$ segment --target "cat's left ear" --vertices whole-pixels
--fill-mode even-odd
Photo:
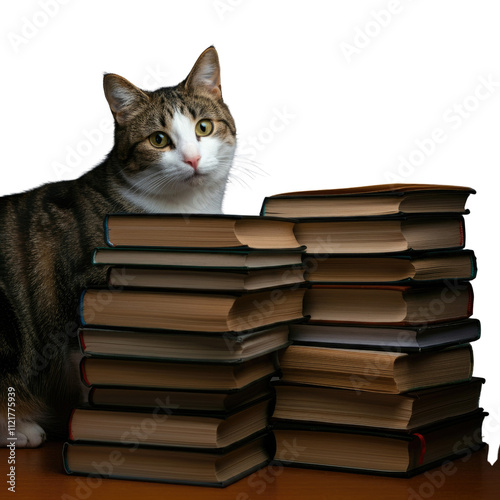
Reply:
[[[142,105],[147,103],[149,98],[144,92],[124,78],[115,74],[105,74],[103,83],[105,95],[111,109],[113,115],[120,126],[125,124],[142,109]]]
[[[184,86],[187,91],[197,91],[208,92],[218,99],[222,99],[220,76],[220,66],[217,52],[213,46],[211,46],[202,53],[197,60],[188,76],[184,82]]]

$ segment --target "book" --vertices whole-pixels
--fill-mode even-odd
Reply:
[[[385,394],[328,387],[320,387],[279,382],[274,384],[276,395],[276,404],[272,419],[302,422],[373,427],[388,429],[409,429],[478,410],[481,389],[484,379],[473,378],[469,381],[456,384],[442,385],[428,389],[416,390],[400,394]]]
[[[256,216],[224,215],[192,214],[111,214],[106,216],[104,223],[105,237],[107,246],[175,247],[230,248],[277,249],[296,249],[300,247],[293,233],[293,222],[277,218],[267,218]]]
[[[245,387],[256,381],[269,377],[277,372],[278,367],[275,352],[239,363],[204,364],[197,362],[172,362],[152,360],[138,360],[111,358],[83,357],[80,364],[81,380],[88,386],[98,386],[161,389],[177,389],[207,391],[222,391],[231,392]]]
[[[348,472],[365,473],[404,477],[409,477],[463,455],[469,454],[483,447],[481,428],[483,420],[487,414],[480,409],[472,413],[404,431],[390,431],[374,428],[362,428],[351,426],[325,426],[294,423],[276,423],[273,427],[276,443],[276,452],[275,459],[282,465],[301,467],[338,470]],[[293,452],[290,451],[290,443],[294,443]]]
[[[126,330],[90,328],[80,328],[79,333],[79,341],[82,354],[93,356],[114,356],[136,358],[150,358],[173,360],[185,360],[209,362],[229,361],[234,362],[239,362],[283,348],[289,345],[288,337],[289,333],[288,325],[282,325],[269,328],[263,328],[243,333],[197,334],[190,332],[179,332],[144,330]]]
[[[469,380],[472,376],[473,362],[472,347],[468,344],[462,346],[452,347],[440,350],[418,353],[409,353],[316,347],[293,345],[287,348],[280,356],[281,378],[284,382],[305,384],[393,394],[450,383],[456,383]]]
[[[165,446],[207,448],[211,449],[227,447],[235,443],[265,430],[268,424],[270,399],[253,404],[229,415],[212,416],[202,415],[177,415],[174,410],[159,406],[150,412],[114,409],[110,410],[103,410],[92,408],[78,408],[73,410],[69,422],[69,440],[74,441],[88,441],[135,445],[144,444]],[[132,432],[132,429],[142,428],[147,430],[139,433]]]
[[[119,387],[91,386],[88,397],[88,404],[95,408],[128,408],[132,406],[137,409],[148,409],[153,410],[159,406],[163,408],[175,410],[179,414],[197,414],[201,412],[206,415],[218,415],[222,413],[229,413],[254,402],[270,397],[272,393],[268,378],[264,378],[241,389],[229,392],[165,389],[152,389]]]
[[[421,216],[416,215],[355,218],[324,218],[304,219],[295,223],[294,232],[296,238],[300,245],[306,245],[308,254],[381,253],[395,253],[399,252],[447,249],[462,249],[465,244],[465,233],[464,220],[461,215],[443,215]]]
[[[132,328],[144,328],[214,332],[245,331],[281,322],[303,318],[302,307],[304,289],[294,288],[269,290],[264,292],[251,292],[243,294],[226,294],[162,291],[118,289],[88,289],[83,292],[81,298],[81,321],[83,326],[87,325]]]
[[[186,484],[205,486],[224,487],[252,473],[268,464],[273,453],[273,444],[267,435],[223,449],[208,450],[195,448],[138,447],[98,443],[76,443],[66,442],[63,447],[63,463],[66,473],[70,474],[111,478]]]
[[[469,318],[464,320],[415,326],[382,326],[343,324],[322,325],[318,324],[290,324],[290,331],[289,340],[297,345],[306,345],[322,347],[343,347],[359,349],[384,350],[407,352],[416,352],[472,342],[478,340],[481,334],[481,325],[478,319]]]
[[[411,325],[416,326],[445,321],[457,320],[471,316],[473,311],[473,293],[472,286],[467,282],[449,282],[438,285],[418,287],[414,286],[368,285],[314,285],[305,292],[303,312],[305,316],[310,316],[310,322],[328,322]]]
[[[248,269],[270,267],[300,265],[302,261],[303,248],[288,250],[278,250],[268,249],[263,251],[243,249],[185,248],[154,248],[143,247],[135,248],[113,247],[100,247],[93,250],[92,262],[97,265],[174,266],[194,268],[203,267],[231,268]]]
[[[350,188],[294,192],[275,195],[265,198],[261,210],[261,215],[268,216],[293,217],[365,216],[410,213],[447,212],[466,213],[465,204],[469,195],[475,193],[474,189],[466,187],[428,184],[387,184]]]
[[[302,267],[295,268],[288,266],[282,266],[274,268],[239,270],[228,270],[209,268],[196,269],[155,267],[131,267],[115,266],[108,269],[108,286],[113,287],[127,286],[132,287],[173,289],[182,290],[207,290],[228,292],[239,291],[253,291],[300,284],[304,282],[304,271]]]
[[[460,250],[458,251],[443,251],[403,254],[349,255],[305,256],[306,280],[313,283],[407,283],[416,284],[442,280],[471,280],[475,278],[477,273],[476,259],[473,250]]]

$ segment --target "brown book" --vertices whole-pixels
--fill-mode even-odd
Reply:
[[[469,318],[462,320],[429,324],[397,326],[344,324],[328,324],[298,323],[289,325],[290,333],[289,340],[295,344],[323,347],[341,347],[355,349],[386,350],[406,352],[417,352],[467,343],[478,340],[481,335],[481,325],[478,319]]]
[[[473,291],[469,282],[449,282],[425,287],[378,285],[314,285],[306,291],[304,299],[304,315],[310,316],[310,322],[326,323],[333,322],[367,324],[378,324],[421,325],[466,318],[472,315],[473,309]]]
[[[221,291],[226,292],[253,291],[300,284],[304,282],[304,271],[302,267],[292,268],[288,266],[275,268],[240,270],[226,270],[209,268],[195,269],[181,268],[115,267],[110,268],[108,274],[108,286],[113,287],[129,286],[133,287],[152,288]]]
[[[301,265],[303,248],[291,250],[266,250],[262,251],[245,249],[183,248],[172,247],[168,248],[142,247],[138,248],[116,247],[118,248],[101,247],[94,250],[93,255],[93,263],[102,265],[161,266],[182,266],[198,268],[202,267],[231,268],[248,269],[281,266]]]
[[[466,213],[465,204],[469,195],[476,192],[472,189],[467,187],[429,184],[387,184],[381,185],[337,189],[293,192],[275,195],[265,198],[260,215],[298,218],[303,217],[326,217],[365,216],[412,213],[449,212]]]
[[[469,250],[427,252],[416,254],[341,255],[319,256],[306,256],[305,262],[306,272],[306,278],[309,282],[350,283],[395,283],[400,282],[419,283],[440,280],[472,280],[477,276],[476,260],[473,252]]]
[[[293,231],[293,222],[275,218],[266,218],[255,216],[223,215],[191,214],[113,214],[107,216],[104,224],[105,228],[106,242],[109,246],[172,247],[231,248],[239,247],[257,249],[295,249],[300,246],[294,236]]]
[[[135,358],[165,359],[174,360],[239,362],[288,346],[289,325],[279,325],[269,328],[265,328],[238,334],[216,334],[212,335],[183,332],[182,333],[148,330],[120,330],[93,328],[81,328],[79,332],[80,347],[83,354],[94,356],[115,356]]]
[[[65,443],[63,449],[63,462],[65,470],[69,474],[123,479],[224,487],[248,475],[269,463],[271,456],[271,445],[268,437],[264,436],[221,450],[208,450],[196,448],[168,448],[160,447],[152,448],[95,443]]]
[[[224,448],[264,430],[268,423],[270,400],[266,400],[251,405],[228,416],[178,415],[171,410],[158,407],[151,412],[138,411],[102,410],[91,408],[78,408],[73,411],[69,423],[69,439],[73,441],[86,441],[143,445],[150,445],[206,448]],[[146,432],[134,433],[133,429],[144,427],[148,424]]]
[[[392,394],[397,394],[413,390],[469,380],[472,375],[473,364],[472,347],[468,344],[464,346],[453,347],[441,350],[410,354],[397,352],[328,348],[292,345],[283,352],[280,358],[283,382],[306,384]]]
[[[417,390],[401,394],[390,394],[325,387],[279,383],[275,384],[276,402],[273,418],[281,420],[309,422],[328,424],[365,426],[392,429],[409,429],[478,410],[481,389],[484,379],[474,378],[469,381],[455,384],[443,385],[428,389]]]
[[[272,353],[240,363],[218,364],[185,363],[147,360],[136,360],[113,358],[83,358],[80,365],[82,381],[88,386],[126,387],[133,388],[166,389],[218,391],[231,392],[245,387],[261,379],[268,378],[276,372],[277,368],[276,355]]]
[[[459,249],[464,247],[465,241],[464,219],[461,215],[453,216],[448,215],[416,216],[397,216],[381,218],[342,218],[332,219],[324,218],[306,219],[295,223],[294,233],[299,244],[307,246],[307,254],[377,253],[394,253],[399,252],[447,249]]]
[[[303,317],[302,308],[304,289],[285,288],[237,295],[187,292],[173,292],[125,289],[119,290],[88,289],[83,292],[81,300],[81,319],[83,325],[89,325],[131,328],[145,328],[207,332],[246,331],[281,322],[295,320]]]
[[[207,414],[218,414],[231,412],[248,404],[271,396],[271,391],[269,380],[265,378],[236,391],[228,392],[185,390],[151,389],[120,387],[93,386],[90,390],[88,400],[90,406],[97,408],[119,408],[123,409],[132,406],[137,409],[148,409],[153,410],[159,406],[169,409],[181,414],[200,413]]]
[[[487,413],[478,411],[403,431],[392,431],[376,428],[363,428],[352,426],[326,426],[279,422],[273,426],[276,442],[276,452],[275,459],[282,465],[310,468],[338,470],[348,472],[376,474],[400,477],[409,477],[428,469],[442,465],[449,465],[449,461],[460,456],[467,455],[483,447],[482,436],[482,422]]]

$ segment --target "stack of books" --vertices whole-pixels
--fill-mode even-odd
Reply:
[[[276,405],[273,416],[277,460],[287,465],[402,476],[410,476],[482,446],[481,427],[485,413],[478,406],[483,379],[472,378],[473,360],[471,343],[480,337],[480,321],[472,319],[473,293],[470,281],[477,275],[474,252],[465,249],[464,216],[467,197],[475,191],[467,187],[404,184],[337,190],[290,193],[264,199],[261,215],[296,218],[294,233],[299,243],[306,246],[305,269],[309,287],[304,297],[304,313],[310,321],[290,327],[291,344],[280,357],[282,376],[276,384]]]
[[[278,352],[289,345],[289,323],[303,319],[304,273],[302,265],[303,248],[295,239],[292,222],[275,218],[232,216],[118,214],[108,216],[105,222],[107,246],[94,250],[94,265],[108,266],[108,287],[88,288],[82,293],[80,343],[82,354],[81,378],[90,389],[88,405],[74,410],[69,423],[69,440],[63,449],[66,472],[120,478],[224,486],[267,464],[273,456],[273,441],[269,439],[269,418],[274,396],[269,383],[278,368]]]

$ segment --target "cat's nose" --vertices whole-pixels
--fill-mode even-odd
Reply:
[[[184,157],[184,162],[189,165],[194,169],[196,170],[198,166],[199,161],[201,157],[200,155],[196,155],[194,156],[188,156]]]

